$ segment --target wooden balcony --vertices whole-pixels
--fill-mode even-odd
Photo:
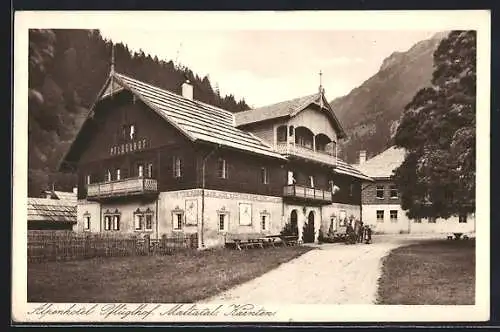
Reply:
[[[303,159],[311,160],[332,166],[336,166],[336,157],[333,155],[323,151],[315,150],[304,147],[298,144],[283,142],[278,142],[276,145],[276,150],[280,153],[287,156],[297,157]]]
[[[107,182],[94,183],[87,185],[87,199],[97,201],[121,197],[154,195],[158,194],[158,185],[156,179],[146,178],[130,178]]]
[[[283,187],[283,196],[291,199],[303,201],[313,201],[319,203],[326,204],[330,204],[332,201],[332,192],[324,190],[297,185],[288,185]]]

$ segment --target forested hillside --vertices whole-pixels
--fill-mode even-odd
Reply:
[[[54,185],[56,189],[69,191],[76,184],[75,175],[58,173],[56,169],[59,161],[76,134],[107,77],[110,67],[112,43],[101,36],[99,30],[29,30],[29,113],[28,122],[29,154],[28,195],[37,197],[41,191]],[[124,44],[115,44],[115,67],[117,71],[174,92],[180,94],[182,84],[187,77],[194,86],[194,98],[201,101],[235,112],[250,109],[244,100],[236,101],[233,95],[220,96],[218,89],[213,87],[208,76],[200,77],[187,68],[176,66],[172,61],[162,60],[141,51],[132,53]]]

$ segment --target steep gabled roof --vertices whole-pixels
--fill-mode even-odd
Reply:
[[[393,170],[394,170],[401,165],[405,158],[405,149],[399,148],[393,146],[388,149],[359,165],[356,165],[357,168],[364,173],[373,178],[390,178],[392,175]]]
[[[100,93],[96,102],[89,113],[88,117],[82,126],[82,130],[94,111],[95,106],[100,100],[110,95],[109,85],[113,85],[113,89],[120,87],[129,91],[164,119],[176,128],[191,141],[202,141],[216,144],[244,151],[281,159],[285,159],[270,146],[259,138],[251,133],[236,128],[235,124],[234,115],[230,112],[214,106],[195,100],[191,100],[171,92],[140,81],[119,73],[111,73]],[[73,147],[73,143],[62,160],[64,161]]]
[[[353,166],[338,158],[337,159],[337,164],[335,169],[334,170],[335,173],[352,176],[360,179],[370,181],[374,181],[370,177],[364,174],[354,167]]]
[[[28,210],[27,217],[28,221],[45,221],[59,223],[64,223],[75,224],[77,221],[77,204],[76,200],[74,201],[52,199],[40,198],[33,198],[29,197],[27,206]]]
[[[292,117],[312,104],[320,105],[320,93],[315,93],[313,94],[265,106],[242,112],[234,113],[236,127],[237,126],[242,126],[246,125],[283,117]],[[338,137],[342,138],[346,137],[345,132],[331,107],[322,93],[321,98],[323,98],[323,107],[326,107],[331,118],[338,132]]]

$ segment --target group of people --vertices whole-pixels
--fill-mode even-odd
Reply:
[[[353,227],[352,220],[351,220],[347,223],[346,234],[351,243],[362,243],[364,240],[366,243],[370,243],[371,239],[371,229],[369,225],[364,225],[362,221],[358,220],[355,221]]]

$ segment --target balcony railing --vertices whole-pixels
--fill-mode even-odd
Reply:
[[[332,203],[332,192],[319,189],[313,188],[297,185],[288,185],[283,187],[283,196],[298,199],[322,202],[327,203]]]
[[[92,200],[96,200],[108,198],[129,196],[151,194],[157,193],[158,189],[157,180],[149,178],[128,178],[126,179],[109,182],[105,182],[95,183],[87,185],[87,199]]]
[[[308,159],[327,164],[334,166],[336,165],[336,157],[324,151],[317,150],[313,150],[302,146],[298,144],[283,142],[278,142],[276,145],[276,150],[280,153],[284,155],[289,155],[302,158]]]

